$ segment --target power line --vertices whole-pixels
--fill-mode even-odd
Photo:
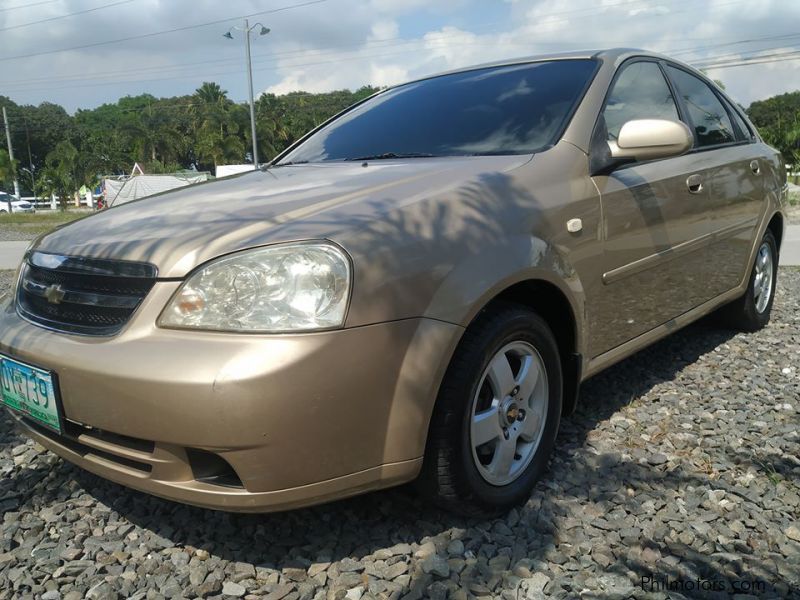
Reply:
[[[703,65],[704,67],[713,64],[723,64],[727,62],[739,62],[754,59],[762,59],[779,57],[796,54],[800,53],[800,49],[791,49],[779,52],[774,52],[767,54],[761,54],[755,53],[748,55],[726,55],[714,57],[711,57],[705,60],[697,61],[697,64]]]
[[[233,19],[246,18],[322,3],[328,0],[314,0],[299,4],[266,11],[262,11],[238,17],[232,17],[206,23],[176,28],[168,30],[94,43],[59,49],[0,58],[1,61],[29,58],[63,52],[94,47],[145,38],[197,28],[222,23]],[[650,4],[653,0],[622,0],[614,3],[605,4],[600,7],[586,7],[543,14],[537,17],[542,18],[560,17],[556,21],[570,21],[567,17],[562,16],[580,13],[586,13],[577,16],[581,18],[588,18],[605,12],[610,8],[622,8],[637,7],[641,5],[646,8],[653,8],[656,4]],[[690,4],[695,0],[675,0],[672,6]],[[722,5],[741,3],[748,0],[732,0]],[[646,15],[656,17],[660,15]],[[676,12],[686,12],[684,11],[672,11]]]
[[[117,71],[109,71],[85,75],[69,75],[50,77],[41,77],[29,79],[6,81],[0,83],[5,89],[9,86],[15,87],[45,82],[92,81],[141,74],[154,71],[159,73],[177,70],[183,73],[189,67],[199,66],[203,69],[200,74],[208,72],[208,64],[217,63],[240,63],[240,58],[224,58],[173,64],[165,66],[156,66],[127,69],[123,72]],[[277,58],[296,56],[303,58],[326,55],[332,50],[337,50],[352,47],[348,52],[358,52],[367,47],[380,46],[380,48],[389,48],[397,46],[428,44],[450,38],[463,36],[463,32],[452,34],[446,34],[431,36],[425,39],[413,39],[407,40],[400,37],[369,40],[363,43],[357,42],[352,44],[332,46],[315,50],[301,50],[278,52],[254,55],[256,63]],[[138,81],[134,79],[123,80],[116,79],[116,81]]]
[[[800,56],[771,59],[760,61],[751,61],[720,65],[722,66],[715,66],[703,67],[710,70],[723,69],[734,67],[746,66],[751,65],[767,64],[800,60]]]
[[[200,78],[207,80],[214,77],[243,73],[244,69],[227,69],[223,71],[210,71],[206,70],[201,73],[188,75],[182,75],[145,79],[119,80],[91,83],[77,83],[60,86],[52,86],[15,90],[19,92],[30,92],[44,90],[49,91],[61,89],[68,89],[78,87],[98,87],[112,85],[118,85],[126,83],[146,83],[164,81],[172,81],[181,79],[196,80]],[[321,61],[280,65],[286,68],[295,68],[324,65],[353,61],[368,60],[391,56],[401,56],[406,54],[407,50],[396,50],[392,52],[377,54],[362,54],[346,58],[339,57],[334,59]],[[470,43],[430,46],[434,48],[441,48],[465,46],[469,47],[480,46],[494,46],[494,42],[468,42]],[[270,67],[253,68],[254,72],[278,71],[278,63],[274,62]],[[513,44],[527,46],[528,44]]]
[[[136,0],[121,0],[116,2],[63,15],[48,18],[2,28],[0,28],[0,32],[27,27],[33,25],[44,23],[93,12],[132,2]]]
[[[323,3],[329,0],[310,0],[302,3],[295,4],[235,17],[229,17],[204,23],[185,26],[172,29],[99,42],[90,43],[77,46],[33,53],[4,57],[0,57],[0,61],[6,61],[55,54],[68,51],[96,47],[129,41],[148,38],[173,33],[229,22],[233,20],[253,17],[268,14],[272,14],[292,9],[305,7]]]
[[[144,67],[132,69],[126,69],[124,73],[114,71],[96,74],[91,76],[67,75],[59,77],[39,78],[2,82],[3,86],[24,86],[31,85],[35,86],[37,82],[58,83],[66,83],[70,81],[101,81],[94,84],[79,84],[56,87],[48,85],[46,90],[63,89],[74,87],[90,87],[100,85],[113,85],[127,83],[158,81],[164,81],[174,79],[193,79],[201,77],[209,77],[229,75],[240,71],[209,72],[207,68],[209,63],[230,63],[239,59],[228,58],[177,64],[161,67]],[[389,47],[424,44],[429,46],[431,41],[438,41],[446,38],[459,37],[473,32],[460,32],[444,34],[435,37],[416,40],[404,40],[398,37],[373,40],[368,40],[362,44],[356,44],[356,51],[362,49],[368,45],[379,44],[383,47]],[[185,74],[185,67],[196,66],[203,67],[203,72],[196,75],[186,74],[172,77],[149,79],[120,79],[119,76],[143,75],[147,72],[156,71],[160,74],[179,69]],[[279,56],[300,55],[305,58],[320,54],[325,54],[327,50],[339,48],[343,46],[334,46],[313,51],[299,50],[259,55],[265,57],[265,61],[255,62],[267,62],[277,65],[274,59]],[[316,62],[281,65],[287,68],[293,68],[335,63],[341,60],[361,60],[383,56],[393,56],[397,53],[363,56],[358,56],[347,59],[339,59]],[[627,7],[640,4],[645,0],[632,0],[625,2],[620,2],[606,6],[622,6]],[[592,10],[586,8],[539,15],[543,17],[581,11]],[[784,38],[795,34],[787,34],[783,36],[767,36],[757,39]],[[31,92],[37,89],[29,88],[19,88],[17,92]],[[203,24],[179,28],[179,30],[205,26],[209,24]],[[728,46],[750,40],[741,40],[723,44]],[[258,71],[276,70],[272,67],[263,67]],[[479,42],[472,42],[464,45],[486,45]],[[167,32],[159,32],[136,37],[145,37]],[[284,7],[276,10],[284,10],[289,7]],[[318,2],[308,2],[313,5]],[[292,8],[299,6],[304,5],[293,5]],[[580,17],[590,17],[585,14]],[[400,42],[395,44],[386,42]],[[555,43],[560,46],[564,43]],[[515,45],[508,42],[507,45]],[[103,83],[103,79],[109,80]],[[486,33],[497,33],[490,31]],[[720,57],[709,57],[709,59]]]
[[[46,4],[50,4],[61,0],[42,0],[42,1],[20,5],[11,6],[11,7],[0,8],[0,12],[5,12],[20,9],[24,9]]]
[[[716,44],[691,48],[687,48],[676,50],[671,53],[674,56],[678,56],[683,54],[700,52],[706,50],[732,46],[744,44],[759,43],[766,41],[774,41],[784,39],[790,39],[800,37],[800,32],[780,35],[773,35]]]
[[[131,83],[148,83],[164,81],[209,79],[210,78],[240,74],[242,69],[209,70],[205,69],[202,73],[142,79],[118,79],[110,81],[104,81],[93,83],[79,83],[57,86],[50,85],[44,88],[29,88],[18,91],[30,92],[41,90],[47,91],[80,87],[98,87]],[[358,54],[348,57],[339,57],[327,60],[304,62],[294,62],[280,65],[276,60],[265,60],[266,65],[259,68],[254,68],[255,72],[277,71],[279,66],[283,68],[292,69],[308,67],[314,67],[345,62],[369,60],[407,54],[407,50],[394,50],[389,52],[364,54]],[[462,46],[471,47],[493,45],[493,42],[469,42],[458,44],[428,45],[433,49]],[[702,63],[699,68],[716,68],[713,66],[707,67]]]
[[[700,68],[711,69],[724,68],[728,66],[742,66],[748,64],[763,64],[773,62],[781,62],[785,60],[792,60],[800,58],[800,50],[790,50],[792,51],[781,52],[769,54],[755,55],[747,57],[741,57],[737,59],[728,59],[717,61],[710,61],[706,63],[700,63]]]
[[[98,81],[86,83],[81,80],[73,83],[65,82],[58,82],[66,85],[49,85],[45,87],[37,87],[34,81],[29,82],[35,87],[20,88],[16,90],[18,93],[45,90],[49,91],[63,89],[90,87],[98,87],[131,83],[146,83],[179,80],[198,80],[240,74],[242,69],[229,69],[221,65],[215,70],[204,69],[196,74],[181,74],[165,77],[125,79],[113,78],[107,81]],[[267,64],[253,70],[257,72],[277,71],[279,67],[290,69],[309,67],[339,63],[397,56],[406,54],[408,50],[395,50],[391,52],[363,54],[357,54],[347,57],[339,57],[327,60],[306,62],[294,62],[282,64],[269,58],[258,62]],[[492,46],[493,42],[468,42],[457,44],[442,43],[434,45],[426,41],[428,48],[434,49],[454,47]],[[717,68],[717,62],[695,63],[697,68]],[[752,58],[762,59],[772,55],[761,55]],[[509,43],[506,45],[521,45],[527,47],[527,44],[515,44]],[[120,73],[121,77],[128,73]],[[297,57],[302,61],[302,57]]]
[[[762,49],[738,52],[734,52],[713,56],[708,56],[704,58],[695,60],[698,64],[715,63],[729,61],[738,61],[753,58],[757,58],[777,56],[798,51],[798,48],[789,46],[782,45]],[[770,54],[765,54],[767,51],[781,50],[784,52],[774,52]]]
[[[349,47],[359,50],[376,45],[387,47],[425,44],[443,39],[462,36],[466,33],[460,31],[455,33],[445,33],[420,39],[409,40],[399,37],[376,39],[349,44],[330,46],[313,51],[302,50],[275,52],[255,56],[272,58],[282,56],[300,55],[308,57],[318,54],[324,54],[329,51]],[[4,86],[22,86],[39,82],[96,81],[110,78],[120,81],[119,76],[124,75],[118,71],[107,71],[87,75],[70,74],[59,76],[33,78],[0,82]],[[127,76],[156,71],[160,73],[177,70],[186,71],[185,67],[201,66],[204,70],[210,63],[238,63],[238,57],[179,63],[165,66],[156,66],[132,68],[126,68],[124,74]],[[598,14],[598,8],[594,7],[547,13],[543,13],[539,18],[549,18],[566,14],[590,11]],[[599,12],[602,12],[609,7],[627,7],[640,5],[650,0],[628,0],[605,5]],[[576,45],[563,42],[536,42],[540,46],[555,46],[559,47]],[[479,29],[500,23],[500,21],[482,23]],[[579,18],[589,18],[591,14],[579,15]],[[488,31],[483,34],[499,33],[496,31]],[[698,41],[710,38],[693,38]],[[615,45],[605,41],[603,45]],[[474,33],[474,29],[466,34]],[[122,81],[135,81],[130,79]]]

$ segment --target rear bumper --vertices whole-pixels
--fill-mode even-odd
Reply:
[[[323,333],[287,335],[245,335],[163,330],[154,326],[158,314],[179,283],[157,283],[126,330],[114,338],[82,337],[51,332],[22,320],[10,306],[0,307],[0,352],[57,373],[66,423],[63,437],[14,416],[26,433],[57,454],[102,477],[165,498],[209,508],[258,512],[303,506],[413,480],[421,465],[429,419],[440,381],[462,328],[430,319],[413,319]],[[221,486],[210,472],[222,465],[232,472]]]

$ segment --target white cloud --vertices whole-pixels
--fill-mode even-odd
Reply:
[[[397,38],[399,35],[399,27],[396,21],[392,20],[382,20],[374,23],[371,28],[370,34],[368,39],[373,40],[384,40]]]
[[[395,85],[407,81],[410,77],[407,68],[397,65],[389,65],[379,66],[374,64],[370,66],[370,80],[373,85],[381,87]]]
[[[387,85],[443,70],[502,58],[581,48],[640,47],[667,52],[683,50],[677,57],[697,61],[743,49],[768,48],[800,39],[735,46],[717,46],[733,41],[792,33],[800,19],[800,2],[713,0],[707,3],[604,0],[510,0],[499,2],[476,0],[330,0],[320,4],[257,17],[274,31],[253,43],[254,76],[257,89],[280,93],[303,89],[314,92],[368,84]],[[158,95],[190,93],[205,80],[216,80],[238,100],[245,98],[245,78],[240,38],[229,41],[221,36],[235,21],[166,35],[0,63],[0,92],[19,102],[55,101],[72,108],[88,107],[129,94],[148,92]],[[242,0],[225,4],[212,0],[144,0],[38,26],[0,32],[0,58],[152,32],[267,10],[262,0]],[[741,103],[800,87],[800,61],[711,71]],[[62,0],[50,4],[0,13],[0,28],[85,9],[85,0]],[[302,0],[274,0],[268,8],[296,3]]]

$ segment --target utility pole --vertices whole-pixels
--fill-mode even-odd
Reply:
[[[19,201],[20,197],[20,193],[19,184],[16,175],[16,171],[14,168],[14,160],[12,144],[11,145],[10,129],[5,105],[2,110],[7,142],[10,165],[12,170],[15,196]],[[8,211],[10,215],[12,211],[11,203],[9,200],[8,205]]]
[[[35,177],[34,172],[34,166],[32,160],[32,156],[30,142],[29,128],[27,118],[24,119],[26,133],[27,149],[29,160],[29,173],[31,177],[31,184],[32,188],[31,190],[34,197],[34,205],[37,200],[37,194]]]

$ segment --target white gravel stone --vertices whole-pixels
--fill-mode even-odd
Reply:
[[[800,382],[795,367],[800,353],[800,270],[781,269],[772,323],[754,334],[736,334],[704,321],[670,337],[583,383],[578,412],[563,419],[550,467],[528,502],[508,514],[486,519],[464,519],[428,506],[404,489],[381,492],[310,509],[271,515],[234,515],[182,506],[135,492],[81,471],[24,439],[3,410],[0,419],[0,597],[63,600],[178,597],[255,598],[304,600],[390,598],[559,598],[648,598],[637,588],[642,576],[652,573],[670,574],[670,578],[764,581],[767,598],[800,597],[800,461],[800,435],[797,428]],[[11,274],[0,271],[0,295],[9,288]]]
[[[244,596],[246,592],[246,588],[238,583],[230,582],[226,582],[223,584],[222,591],[223,595],[238,597]]]

